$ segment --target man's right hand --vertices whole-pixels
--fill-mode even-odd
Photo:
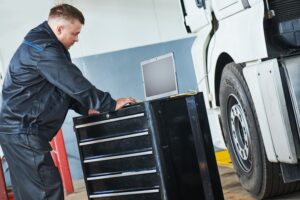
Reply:
[[[135,99],[131,97],[126,97],[128,98],[121,98],[116,100],[116,106],[115,110],[119,110],[120,109],[124,106],[128,104],[132,104],[136,103],[136,100]]]
[[[90,109],[89,108],[88,113],[89,116],[94,115],[100,114],[100,112],[94,109]]]
[[[128,104],[132,104],[136,103],[136,100],[135,99],[131,97],[126,97],[128,98],[121,98],[116,100],[116,106],[115,110],[119,110],[120,109],[124,106]],[[89,117],[91,115],[95,115],[100,114],[100,112],[94,109],[89,109],[88,112]]]

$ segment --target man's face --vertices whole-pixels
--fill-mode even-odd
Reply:
[[[82,24],[78,21],[80,20],[74,19],[76,20],[72,20],[72,22],[68,21],[65,21],[64,25],[59,28],[59,32],[58,39],[68,50],[75,42],[78,42],[78,37],[81,30]]]

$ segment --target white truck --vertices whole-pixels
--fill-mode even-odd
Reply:
[[[207,109],[213,112],[216,119],[220,119],[220,131],[222,127],[223,136],[237,174],[243,187],[257,198],[261,199],[295,191],[300,189],[300,72],[300,0],[180,0],[183,12],[184,20],[187,30],[197,35],[192,48],[192,54],[199,90],[204,93]]]

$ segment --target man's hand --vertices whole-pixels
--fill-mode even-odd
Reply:
[[[116,100],[116,106],[115,110],[118,110],[124,106],[128,104],[132,104],[136,103],[136,100],[135,99],[131,97],[126,97],[128,98],[121,98]],[[91,109],[88,110],[88,114],[89,116],[94,115],[100,114],[100,112],[96,110],[91,108]]]
[[[118,110],[123,107],[123,106],[128,104],[132,104],[136,103],[136,100],[135,99],[131,97],[126,97],[128,98],[121,98],[116,100],[116,106],[115,110]]]
[[[100,112],[94,109],[89,109],[88,112],[89,117],[91,115],[95,115],[100,114]]]

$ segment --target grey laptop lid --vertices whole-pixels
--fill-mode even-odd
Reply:
[[[151,100],[178,94],[178,89],[177,85],[176,72],[175,66],[174,57],[173,53],[167,53],[169,54],[162,55],[145,61],[141,62],[141,69],[142,73],[144,90],[145,100]]]

